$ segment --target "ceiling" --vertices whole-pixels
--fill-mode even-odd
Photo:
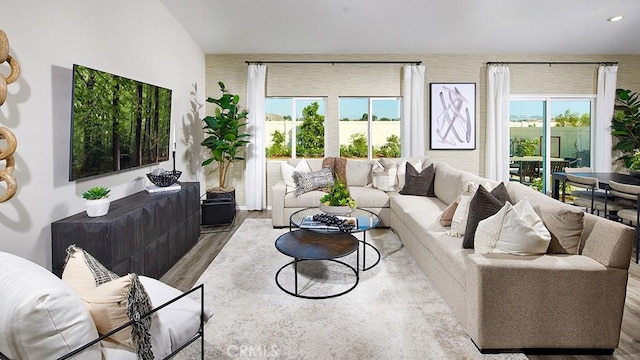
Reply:
[[[207,54],[470,54],[640,54],[640,0],[411,0],[160,0]],[[626,16],[621,22],[607,22],[606,18],[621,14]]]

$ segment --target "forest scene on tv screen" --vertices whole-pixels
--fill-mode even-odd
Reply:
[[[171,90],[74,64],[73,73],[73,93],[71,161],[70,180],[74,180],[144,166],[169,159],[169,150],[171,115]]]

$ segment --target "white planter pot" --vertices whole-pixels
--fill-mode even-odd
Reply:
[[[107,214],[110,206],[110,201],[107,197],[103,199],[95,200],[85,200],[86,212],[89,217],[97,217],[102,216]]]

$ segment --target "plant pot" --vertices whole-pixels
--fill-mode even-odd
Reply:
[[[235,217],[236,210],[235,193],[235,189],[231,188],[230,191],[207,191],[206,199],[202,200],[201,207],[201,224],[204,226],[212,226],[232,224]]]
[[[107,214],[110,206],[110,201],[107,197],[103,199],[93,200],[85,200],[86,213],[90,217],[98,217],[103,216]]]
[[[328,206],[324,204],[321,203],[319,207],[321,211],[327,214],[331,215],[342,216],[347,215],[356,210],[348,206]]]

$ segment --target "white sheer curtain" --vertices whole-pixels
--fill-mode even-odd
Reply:
[[[598,70],[598,77],[595,116],[593,131],[592,151],[591,152],[594,156],[592,164],[594,171],[599,172],[612,172],[612,145],[611,124],[614,108],[616,89],[618,65],[601,65]]]
[[[402,130],[401,133],[401,154],[403,158],[417,156],[421,156],[425,154],[425,134],[424,127],[425,123],[424,110],[424,93],[425,67],[421,65],[405,65],[403,68],[404,79],[402,88],[403,104]]]
[[[251,64],[248,66],[247,89],[247,99],[248,121],[246,129],[251,136],[249,137],[250,143],[247,147],[245,159],[246,163],[245,189],[247,210],[262,210],[267,208],[266,197],[265,142],[264,137],[265,115],[265,95],[266,65]]]
[[[509,181],[509,120],[510,74],[509,67],[505,65],[489,65],[487,69],[486,143],[485,156],[485,177],[491,179],[499,181]]]

